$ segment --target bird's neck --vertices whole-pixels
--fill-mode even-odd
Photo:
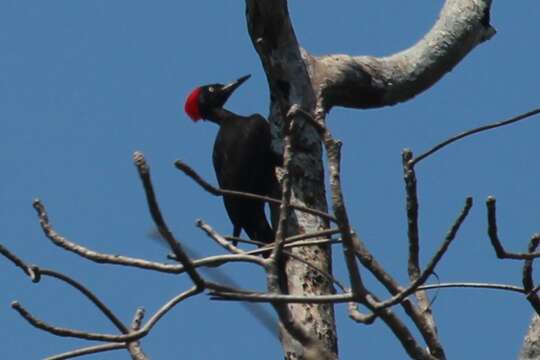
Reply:
[[[221,126],[237,116],[237,115],[223,108],[218,108],[210,110],[206,117],[207,120],[215,123]]]

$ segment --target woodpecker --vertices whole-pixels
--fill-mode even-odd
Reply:
[[[201,86],[194,89],[188,96],[185,103],[185,112],[195,122],[202,119],[210,121],[219,126],[213,149],[213,164],[219,185],[223,189],[252,193],[262,195],[271,196],[277,183],[275,175],[275,167],[278,163],[277,157],[271,149],[271,136],[269,124],[264,117],[258,114],[242,116],[222,108],[233,92],[251,76],[246,75],[226,85],[217,83]],[[242,229],[253,240],[263,243],[270,243],[274,241],[274,232],[266,219],[263,201],[225,195],[223,199],[225,208],[233,226],[233,237],[239,237]]]

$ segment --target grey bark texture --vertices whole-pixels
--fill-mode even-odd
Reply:
[[[527,333],[524,340],[519,360],[536,360],[540,359],[540,318],[538,314],[534,314],[530,325]]]
[[[314,56],[299,46],[290,18],[286,0],[246,0],[246,14],[249,33],[254,46],[260,57],[270,87],[271,101],[269,118],[273,133],[273,145],[276,151],[283,151],[283,117],[293,106],[301,108],[323,124],[332,106],[340,106],[356,108],[371,108],[391,105],[408,100],[427,89],[453,68],[474,48],[496,34],[489,22],[491,0],[447,0],[435,25],[423,38],[410,48],[388,57],[355,56],[343,54],[337,55]],[[292,201],[327,212],[321,140],[313,125],[299,117],[293,120],[295,125],[292,134],[292,157],[291,173]],[[286,359],[337,359],[337,338],[333,307],[325,304],[288,304],[295,321],[318,343],[317,347],[306,347],[282,328],[281,339]],[[304,296],[333,293],[332,284],[301,262],[289,260],[286,268],[290,293]],[[314,232],[328,227],[327,223],[318,217],[294,210],[288,221],[287,235]],[[296,255],[325,271],[331,272],[331,252],[328,246],[311,247],[293,249]]]

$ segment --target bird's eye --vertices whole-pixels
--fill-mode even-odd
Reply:
[[[209,89],[209,92],[213,93],[214,91],[214,87],[209,87],[208,91]]]

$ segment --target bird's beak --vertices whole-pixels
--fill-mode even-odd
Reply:
[[[252,76],[248,74],[224,86],[221,90],[221,91],[226,99],[241,85],[248,79]]]

